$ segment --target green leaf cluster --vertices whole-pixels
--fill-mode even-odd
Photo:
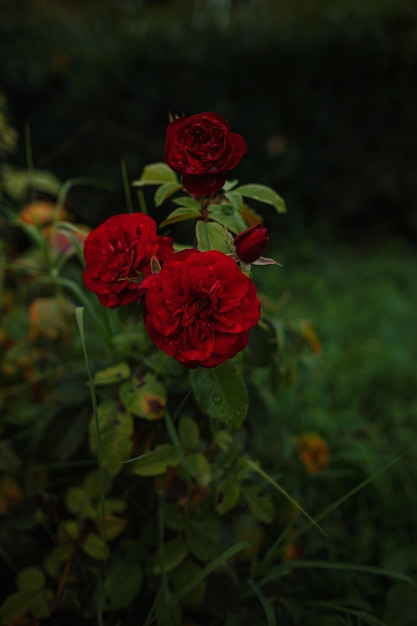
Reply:
[[[16,618],[28,612],[36,619],[45,619],[50,617],[51,613],[49,603],[51,596],[46,586],[46,580],[44,572],[39,567],[31,566],[23,569],[18,572],[16,578],[16,585],[18,590],[7,597],[0,608],[0,623],[4,626],[8,626]]]
[[[217,249],[228,254],[233,254],[234,250],[233,237],[248,228],[250,224],[245,219],[244,210],[252,212],[246,203],[246,199],[253,200],[273,207],[279,214],[286,211],[284,200],[272,189],[264,185],[252,184],[237,186],[238,181],[227,181],[223,189],[207,202],[205,199],[197,199],[188,195],[172,197],[183,188],[175,173],[165,163],[159,162],[144,167],[140,178],[132,184],[140,189],[146,186],[157,186],[154,196],[155,207],[159,207],[168,200],[179,207],[172,210],[165,219],[160,222],[159,227],[163,228],[188,220],[197,220],[196,227],[196,236],[198,248],[203,251]]]

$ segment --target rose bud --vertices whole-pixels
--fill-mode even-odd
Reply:
[[[234,239],[236,249],[236,253],[240,260],[245,263],[249,264],[257,260],[263,253],[269,242],[269,237],[268,230],[260,224],[256,224],[243,232],[237,235]]]

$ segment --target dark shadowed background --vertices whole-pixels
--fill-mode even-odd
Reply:
[[[50,169],[63,180],[77,176],[92,176],[113,181],[119,190],[115,195],[91,189],[74,192],[72,210],[89,225],[95,225],[104,217],[124,208],[120,180],[120,160],[125,158],[130,179],[137,178],[145,163],[162,159],[165,128],[169,112],[190,114],[210,109],[222,113],[247,140],[250,151],[235,172],[242,182],[262,182],[275,188],[287,201],[289,211],[286,219],[266,215],[267,224],[281,232],[303,233],[319,227],[344,240],[384,238],[388,234],[414,238],[417,226],[414,207],[417,187],[417,6],[410,0],[329,1],[325,2],[258,0],[100,0],[22,0],[3,6],[0,16],[0,90],[6,95],[10,119],[22,138],[13,159],[16,164],[25,165],[24,126],[30,127],[35,168]]]

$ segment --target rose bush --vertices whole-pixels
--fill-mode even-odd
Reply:
[[[221,189],[226,179],[226,173],[238,165],[242,157],[247,151],[246,141],[240,134],[230,131],[229,122],[222,116],[217,113],[207,112],[200,114],[196,114],[171,121],[167,128],[165,147],[165,160],[170,167],[182,175],[183,186],[189,193],[199,196],[209,195]]]
[[[250,266],[276,263],[262,255],[270,236],[246,201],[252,198],[283,212],[284,202],[271,188],[254,184],[238,186],[238,181],[228,181],[227,190],[208,199],[185,195],[177,175],[167,164],[159,162],[145,166],[137,186],[157,186],[151,213],[175,237],[178,222],[194,221],[194,229],[180,229],[175,254],[173,239],[157,235],[156,223],[148,215],[145,193],[139,194],[141,212],[113,216],[89,234],[81,224],[71,224],[66,196],[72,185],[63,184],[56,203],[31,202],[30,211],[7,211],[13,227],[6,243],[0,331],[0,411],[2,415],[0,450],[0,530],[3,578],[8,581],[0,605],[0,626],[53,624],[178,626],[191,623],[232,625],[259,622],[262,600],[268,623],[289,623],[280,602],[275,602],[277,577],[285,581],[284,595],[291,599],[292,569],[286,560],[326,554],[328,538],[320,545],[314,535],[311,550],[302,536],[311,525],[300,522],[296,510],[314,522],[298,501],[306,486],[306,474],[319,474],[326,469],[329,455],[325,441],[315,432],[293,437],[281,418],[280,395],[300,368],[304,377],[309,354],[320,354],[320,343],[310,323],[281,320],[268,296],[258,297]],[[229,168],[243,149],[232,133],[202,130],[208,119],[219,127],[222,117],[203,113],[204,124],[193,128],[194,151],[211,162],[215,152],[209,141],[219,142],[218,167]],[[215,190],[225,173],[189,174],[192,190],[212,181]],[[295,499],[275,481],[290,470]],[[335,489],[328,474],[316,487],[318,493],[329,482],[324,514]],[[300,570],[294,574],[294,598],[300,602]],[[307,601],[311,599],[311,574],[305,577]],[[170,213],[157,211],[164,202],[170,203]],[[99,300],[78,285],[84,273],[84,284]],[[18,240],[25,242],[23,251],[16,256]],[[135,305],[119,312],[115,307],[131,303]],[[297,610],[294,620],[303,624],[303,616]],[[28,181],[37,180],[36,172],[28,172]],[[314,484],[308,483],[308,505]],[[265,307],[260,324],[260,299]],[[262,467],[269,464],[272,478]]]
[[[193,249],[187,249],[172,255],[165,263],[160,273],[148,277],[143,285],[145,295],[144,312],[145,326],[154,343],[165,352],[187,367],[194,368],[198,366],[213,367],[231,358],[246,347],[248,343],[248,331],[257,324],[260,318],[260,302],[256,295],[256,287],[252,280],[242,273],[232,258],[217,250],[203,252]]]
[[[96,293],[101,303],[110,308],[129,304],[138,299],[138,281],[151,272],[151,261],[154,256],[158,261],[162,261],[173,252],[173,240],[169,237],[161,237],[156,234],[156,224],[152,218],[141,213],[121,214],[111,217],[88,235],[84,245],[84,257],[86,265],[84,273],[84,281],[89,290]]]

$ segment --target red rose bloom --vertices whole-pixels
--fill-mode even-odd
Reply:
[[[243,137],[239,133],[230,132],[230,126],[227,120],[219,114],[211,112],[207,112],[173,120],[167,127],[165,147],[165,159],[168,165],[183,176],[183,184],[186,190],[195,195],[209,195],[219,190],[223,185],[226,179],[226,172],[236,167],[247,150],[247,146]]]
[[[194,368],[200,365],[207,367],[214,367],[233,357],[248,345],[248,331],[257,324],[260,318],[260,303],[256,295],[256,286],[247,276],[242,273],[232,258],[217,250],[203,252],[188,248],[169,257],[164,264],[160,273],[148,277],[144,284],[144,321],[151,338],[158,347],[187,367]]]
[[[169,237],[161,237],[156,234],[156,224],[152,218],[141,213],[133,214],[122,214],[111,217],[88,235],[84,245],[84,257],[86,265],[84,273],[84,282],[89,290],[96,293],[101,303],[110,308],[122,305],[126,305],[138,299],[138,280],[151,272],[151,257],[156,257],[158,261],[162,261],[173,252],[173,240]]]
[[[269,237],[268,230],[260,224],[257,224],[237,235],[234,239],[236,249],[236,253],[242,262],[249,264],[257,260],[263,253],[269,242]]]

